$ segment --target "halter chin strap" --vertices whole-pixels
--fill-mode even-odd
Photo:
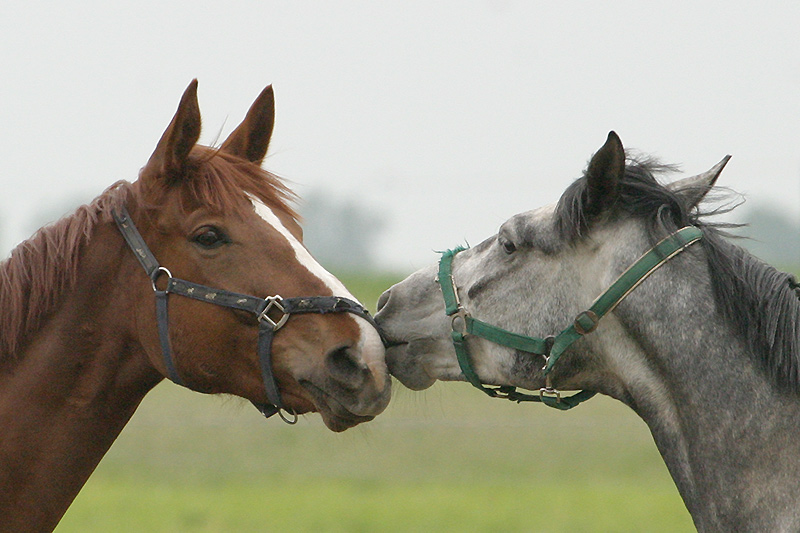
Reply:
[[[460,368],[470,383],[492,397],[497,397],[519,402],[534,401],[562,410],[568,410],[596,395],[595,391],[581,391],[572,396],[564,397],[552,386],[550,373],[558,360],[568,347],[581,337],[595,330],[600,320],[613,309],[651,274],[669,260],[702,238],[702,231],[694,226],[686,226],[668,236],[653,247],[622,273],[612,285],[596,299],[589,309],[578,314],[572,324],[555,336],[542,338],[520,335],[473,318],[459,302],[457,286],[452,274],[452,262],[455,255],[465,249],[461,247],[444,252],[439,264],[438,279],[446,306],[446,314],[452,318],[452,338]],[[545,357],[544,375],[546,379],[545,386],[535,395],[518,392],[514,386],[487,387],[483,384],[472,366],[466,342],[467,335],[474,335],[506,347]]]
[[[377,325],[364,307],[355,301],[343,297],[327,296],[284,298],[278,295],[262,298],[209,287],[173,277],[168,269],[160,265],[142,238],[125,207],[113,212],[114,219],[125,240],[150,278],[155,295],[159,340],[168,378],[178,385],[187,386],[180,376],[173,358],[169,334],[168,299],[170,293],[225,307],[252,313],[258,320],[259,326],[257,352],[268,403],[264,404],[252,403],[267,418],[277,413],[286,423],[295,424],[298,416],[283,404],[276,380],[272,371],[271,348],[274,335],[293,314],[348,312],[365,319],[379,331]],[[158,280],[166,276],[166,284],[163,290],[158,288]]]

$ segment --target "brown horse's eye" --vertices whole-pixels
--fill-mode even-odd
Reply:
[[[205,227],[193,238],[193,242],[206,249],[213,249],[230,242],[227,236],[220,229],[213,227]]]

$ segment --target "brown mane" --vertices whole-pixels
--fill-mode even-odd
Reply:
[[[38,230],[32,237],[18,245],[0,265],[0,360],[10,357],[17,352],[23,339],[40,327],[44,318],[57,308],[63,293],[74,285],[83,246],[89,242],[95,225],[112,221],[111,212],[115,207],[132,201],[143,202],[147,207],[157,208],[170,189],[155,189],[140,181],[135,184],[121,181],[111,186],[89,204],[79,207],[76,212]],[[296,198],[293,192],[276,176],[251,163],[213,148],[197,146],[192,151],[191,179],[184,181],[180,193],[184,207],[201,204],[219,212],[240,213],[249,204],[241,201],[249,194],[296,219],[297,215],[290,205]]]
[[[294,193],[275,175],[250,162],[217,149],[198,145],[193,148],[188,166],[192,178],[180,180],[186,183],[180,193],[185,208],[199,204],[218,212],[235,213],[243,213],[242,209],[250,204],[241,200],[249,194],[255,196],[265,204],[288,214],[297,220],[298,216],[289,204],[297,199]],[[163,195],[171,191],[169,180],[150,180],[142,184],[143,194],[157,208]]]

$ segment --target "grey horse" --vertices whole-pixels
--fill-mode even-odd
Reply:
[[[464,334],[470,366],[481,386],[512,386],[552,393],[555,389],[589,391],[607,395],[627,404],[645,421],[699,531],[800,531],[800,306],[796,279],[758,260],[730,240],[722,227],[711,222],[702,207],[727,158],[708,172],[664,185],[655,179],[665,168],[652,160],[627,158],[618,136],[611,131],[605,144],[592,158],[583,176],[569,186],[558,203],[513,216],[489,239],[452,257],[452,280],[459,303],[472,317],[522,336],[544,339],[562,332],[635,261],[662,239],[690,225],[703,232],[699,241],[684,248],[615,304],[614,308],[568,346],[545,378],[546,351],[537,353],[499,344],[477,335]],[[415,273],[383,293],[376,317],[385,335],[389,371],[410,389],[423,390],[438,380],[467,380],[453,348],[453,331],[464,327],[447,314],[435,264]]]

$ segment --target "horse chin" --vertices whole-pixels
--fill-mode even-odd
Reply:
[[[327,428],[335,432],[342,432],[361,423],[370,421],[374,419],[376,415],[360,415],[353,413],[338,400],[310,381],[302,380],[299,384],[312,396],[316,409],[320,414]]]
[[[370,421],[375,418],[372,416],[366,416],[352,415],[352,417],[341,417],[321,410],[320,413],[325,424],[331,431],[338,432],[344,431],[361,423]]]

